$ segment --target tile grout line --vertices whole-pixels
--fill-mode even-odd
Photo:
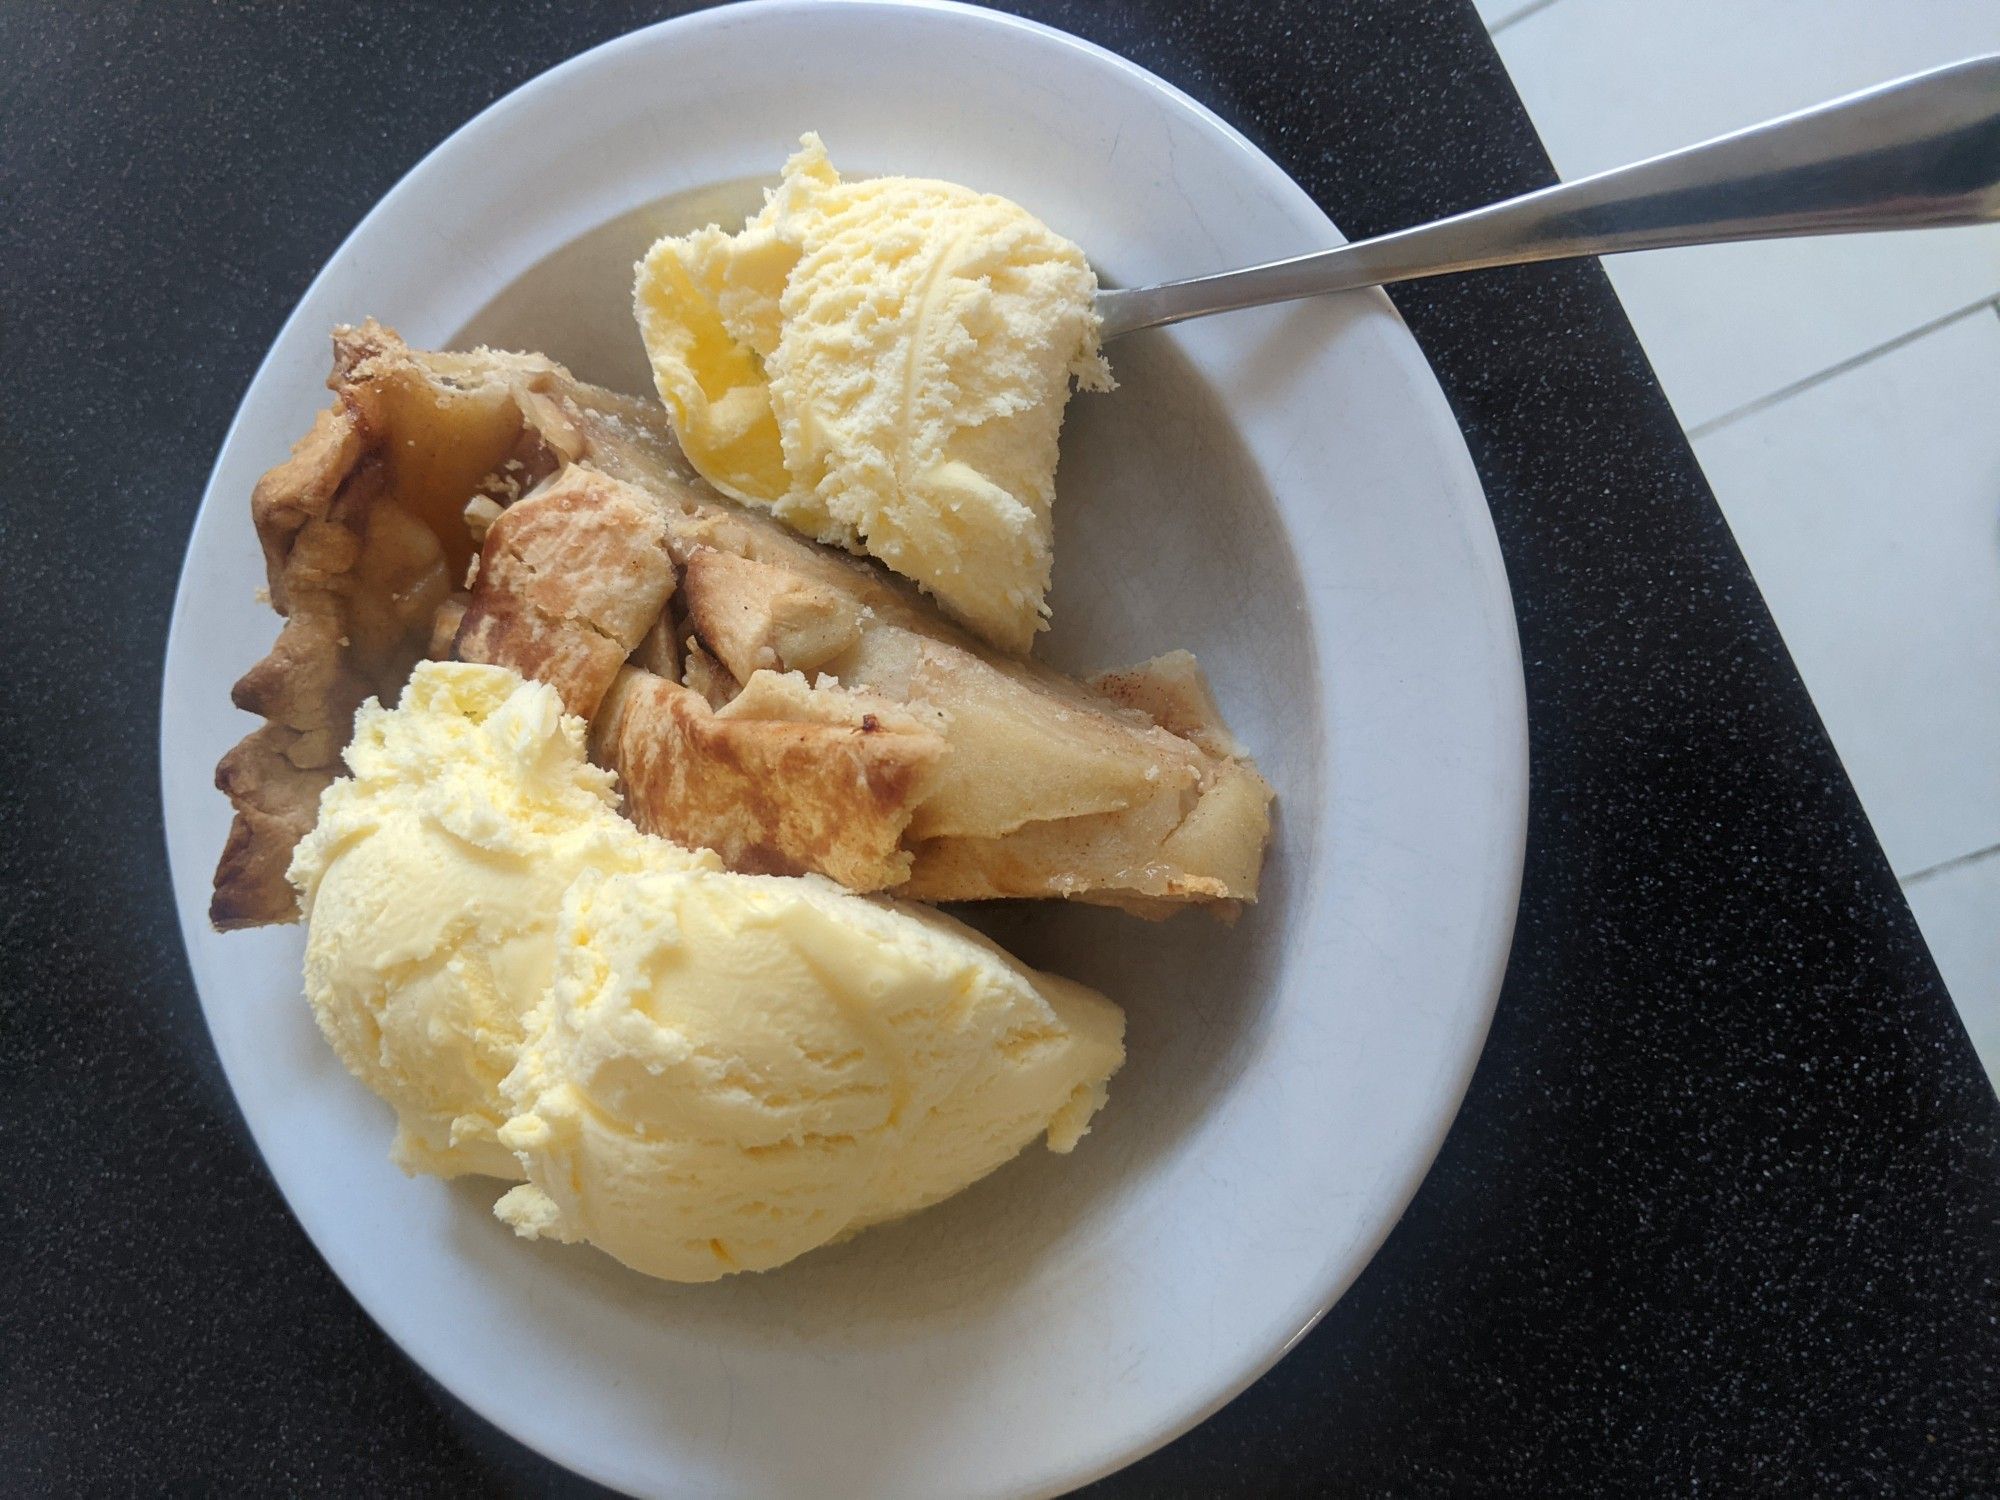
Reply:
[[[1960,856],[1945,860],[1901,878],[1900,884],[1907,891],[1911,886],[1980,862],[2000,853],[2000,842]]]
[[[1690,441],[1696,441],[1740,420],[1760,412],[1818,385],[1859,368],[1984,310],[2000,311],[2000,297],[1987,296],[1943,315],[1871,348],[1858,353],[1775,391],[1754,399],[1730,411],[1686,429],[1685,434]]]
[[[1495,36],[1516,23],[1550,7],[1557,0],[1531,0],[1528,4],[1504,17],[1489,28],[1489,35]]]

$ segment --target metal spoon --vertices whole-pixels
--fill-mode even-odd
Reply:
[[[1976,224],[2000,220],[2000,53],[1910,76],[1649,160],[1332,250],[1238,270],[1147,287],[1099,290],[1096,301],[1104,339],[1221,311],[1486,267],[1695,244],[1797,236]]]

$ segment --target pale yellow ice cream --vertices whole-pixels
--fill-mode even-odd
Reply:
[[[640,1271],[684,1282],[773,1267],[839,1235],[928,1206],[992,1171],[1040,1134],[1056,1152],[1070,1151],[1105,1098],[1105,1081],[1122,1060],[1122,1015],[1105,998],[1076,984],[1033,972],[940,913],[858,897],[823,879],[687,873],[580,879],[565,900],[555,984],[504,1090],[518,1111],[500,1135],[526,1166],[530,1183],[505,1195],[497,1211],[525,1234],[589,1240]]]
[[[947,611],[1001,648],[1025,652],[1046,621],[1058,437],[1071,382],[1101,390],[1112,384],[1098,346],[1094,275],[1080,250],[1012,201],[940,181],[897,177],[842,181],[816,135],[806,135],[764,208],[733,236],[716,227],[656,243],[639,267],[635,307],[658,387],[691,462],[726,495],[768,506],[795,528],[820,540],[868,552],[930,591]]]
[[[582,871],[619,872],[718,865],[716,858],[646,837],[616,812],[610,775],[584,759],[582,720],[564,716],[555,693],[503,668],[455,663],[419,664],[395,711],[371,702],[360,710],[346,758],[352,774],[325,792],[316,826],[295,852],[290,873],[309,924],[304,985],[319,1025],[347,1067],[395,1108],[399,1128],[391,1154],[405,1169],[449,1176],[470,1171],[519,1179],[521,1167],[494,1138],[508,1111],[497,1086],[515,1064],[525,1015],[546,993],[555,964],[555,928],[564,893]]]
[[[1095,991],[1024,967],[965,927],[933,911],[852,895],[819,878],[746,877],[632,827],[615,812],[608,776],[585,763],[581,720],[564,716],[553,690],[492,666],[423,663],[394,711],[365,707],[348,757],[354,776],[332,787],[292,869],[309,922],[306,987],[321,1025],[347,1065],[398,1111],[396,1158],[411,1170],[527,1178],[495,1210],[522,1234],[591,1241],[645,1273],[689,1281],[777,1265],[832,1238],[938,1201],[1002,1164],[1039,1135],[1066,1152],[1084,1132],[1122,1058],[1122,1014]]]

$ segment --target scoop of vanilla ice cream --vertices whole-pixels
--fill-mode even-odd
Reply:
[[[1123,1014],[1094,990],[1029,970],[968,929],[934,911],[855,896],[818,877],[784,878],[695,871],[582,876],[568,891],[558,932],[556,976],[503,1090],[517,1111],[499,1138],[518,1152],[529,1180],[503,1197],[496,1211],[525,1235],[590,1241],[639,1271],[680,1282],[776,1266],[836,1237],[932,1204],[994,1170],[1040,1134],[1060,1153],[1076,1145],[1122,1058]]]
[[[493,665],[420,663],[393,712],[371,701],[360,710],[346,758],[351,774],[324,793],[317,824],[295,853],[290,872],[308,922],[304,985],[319,1025],[346,1066],[395,1108],[399,1128],[392,1154],[405,1169],[449,1176],[470,1171],[518,1179],[521,1167],[495,1135],[509,1113],[498,1087],[516,1062],[524,1017],[546,992],[555,966],[555,928],[565,891],[583,874],[713,866],[716,860],[643,835],[616,812],[610,775],[584,760],[582,720],[564,716],[555,692]]]
[[[1000,647],[1024,652],[1046,622],[1058,439],[1071,381],[1096,390],[1112,385],[1099,349],[1094,275],[1080,249],[1010,200],[940,181],[892,176],[845,183],[809,133],[761,212],[734,236],[714,227],[657,242],[639,267],[635,306],[658,386],[691,463],[726,495],[761,504],[813,538],[869,553],[930,591],[948,612]]]
[[[646,1273],[691,1281],[775,1265],[838,1235],[930,1204],[991,1171],[1040,1134],[1064,1152],[1083,1134],[1123,1056],[1121,1012],[1093,990],[1029,970],[962,925],[930,910],[851,895],[824,879],[731,875],[713,857],[640,832],[616,812],[610,775],[585,761],[583,721],[563,714],[555,691],[492,665],[420,663],[395,709],[364,705],[346,758],[352,774],[329,789],[290,870],[308,920],[304,985],[320,1026],[346,1065],[397,1112],[394,1158],[408,1170],[525,1179],[496,1208],[520,1233],[594,1242]]]

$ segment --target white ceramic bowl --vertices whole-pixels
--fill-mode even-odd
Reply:
[[[364,1307],[431,1375],[504,1430],[595,1480],[644,1494],[942,1496],[1053,1493],[1116,1467],[1192,1426],[1270,1366],[1357,1276],[1415,1189],[1451,1121],[1483,1039],[1509,947],[1523,841],[1527,773],[1523,693],[1509,594],[1478,481],[1427,365],[1384,297],[1367,295],[1233,315],[1117,344],[1118,394],[1076,400],[1061,470],[1054,659],[1110,666],[1185,644],[1205,660],[1229,716],[1281,793],[1265,902],[1231,931],[1190,916],[1159,928],[1087,909],[1013,908],[986,923],[1028,957],[1099,985],[1128,1007],[1131,1054],[1095,1131],[1067,1161],[1037,1149],[949,1204],[767,1275],[690,1288],[647,1282],[591,1250],[518,1243],[490,1214],[492,1184],[406,1179],[388,1163],[389,1113],[339,1068],[299,998],[297,930],[216,936],[203,913],[229,810],[209,784],[215,760],[251,723],[227,705],[227,686],[273,638],[246,496],[323,403],[330,326],[374,313],[421,345],[478,337],[548,350],[588,376],[643,390],[644,368],[628,311],[628,266],[652,232],[742,211],[748,178],[769,179],[801,130],[819,129],[844,170],[946,176],[1014,197],[1087,247],[1108,279],[1130,284],[1313,250],[1340,238],[1306,194],[1229,126],[1160,80],[1095,47],[1016,19],[945,5],[768,2],[699,13],[604,45],[524,86],[455,134],[386,197],[328,264],[278,338],[226,438],[190,546],[165,667],[162,755],[168,842],[187,946],[213,1039],[258,1145],[304,1229]]]

